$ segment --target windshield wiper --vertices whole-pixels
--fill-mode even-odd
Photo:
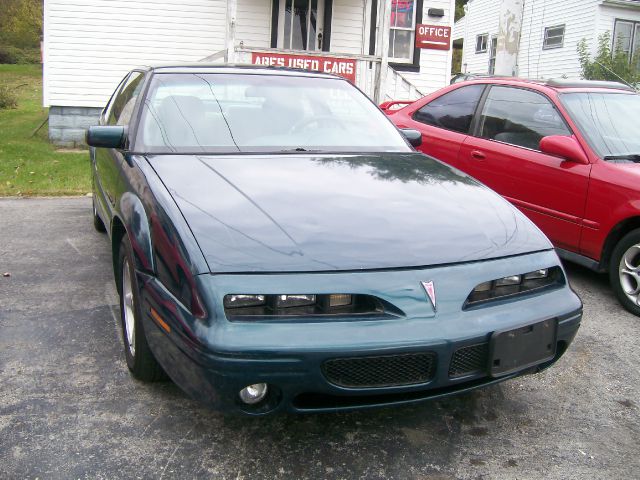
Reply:
[[[605,159],[603,160],[612,161],[627,161],[636,162],[636,163],[640,162],[640,154],[636,154],[631,153],[627,154],[609,155],[602,157]]]

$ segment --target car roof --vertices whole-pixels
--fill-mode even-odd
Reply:
[[[287,76],[308,77],[334,79],[345,79],[342,77],[334,74],[308,71],[306,70],[283,67],[254,65],[250,64],[214,64],[202,62],[195,62],[197,63],[146,65],[139,68],[140,69],[157,73],[192,73],[196,71],[203,73],[236,74],[245,74],[266,75]]]
[[[539,90],[550,89],[559,93],[595,91],[614,91],[630,93],[637,93],[633,87],[618,82],[606,81],[582,80],[556,79],[542,80],[538,80],[514,77],[491,77],[489,78],[479,78],[457,83],[456,85],[469,84],[475,83],[531,86],[538,87]]]

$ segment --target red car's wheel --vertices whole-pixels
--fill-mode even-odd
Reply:
[[[611,285],[618,299],[625,309],[636,315],[640,315],[640,229],[636,229],[624,236],[617,244],[612,254],[609,271]]]

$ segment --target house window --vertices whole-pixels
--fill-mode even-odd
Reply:
[[[489,60],[488,73],[492,76],[495,72],[495,67],[497,47],[497,36],[493,35],[491,39],[491,44],[490,49]]]
[[[413,63],[415,43],[414,37],[415,33],[416,15],[415,0],[391,0],[392,5],[391,12],[390,32],[389,41],[389,61],[395,63]]]
[[[634,61],[640,71],[640,54],[640,22],[635,22],[623,20],[616,20],[614,31],[614,41],[613,46],[614,52],[620,51],[626,55],[630,62]]]
[[[558,25],[560,26],[546,27],[544,36],[543,49],[547,49],[562,48],[564,41],[565,25]]]
[[[290,50],[306,50],[311,51],[322,50],[323,44],[323,22],[325,2],[322,0],[280,0],[278,3],[279,14],[278,15],[278,33],[277,44],[278,48],[282,48]]]
[[[477,35],[476,40],[476,48],[475,53],[485,53],[487,50],[488,38],[488,34],[480,34],[482,35]]]

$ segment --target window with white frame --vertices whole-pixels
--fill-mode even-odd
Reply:
[[[415,43],[416,8],[416,0],[390,0],[392,5],[391,12],[390,32],[389,41],[389,61],[396,63],[409,63],[413,62]]]
[[[488,39],[489,35],[487,34],[480,34],[482,35],[477,35],[476,40],[476,46],[475,53],[484,53],[487,51]]]
[[[615,23],[613,46],[614,52],[620,51],[626,55],[631,63],[633,60],[640,71],[640,22],[636,22],[618,19]]]
[[[565,25],[557,25],[559,26],[546,27],[544,35],[543,49],[547,49],[562,48],[564,43]]]

